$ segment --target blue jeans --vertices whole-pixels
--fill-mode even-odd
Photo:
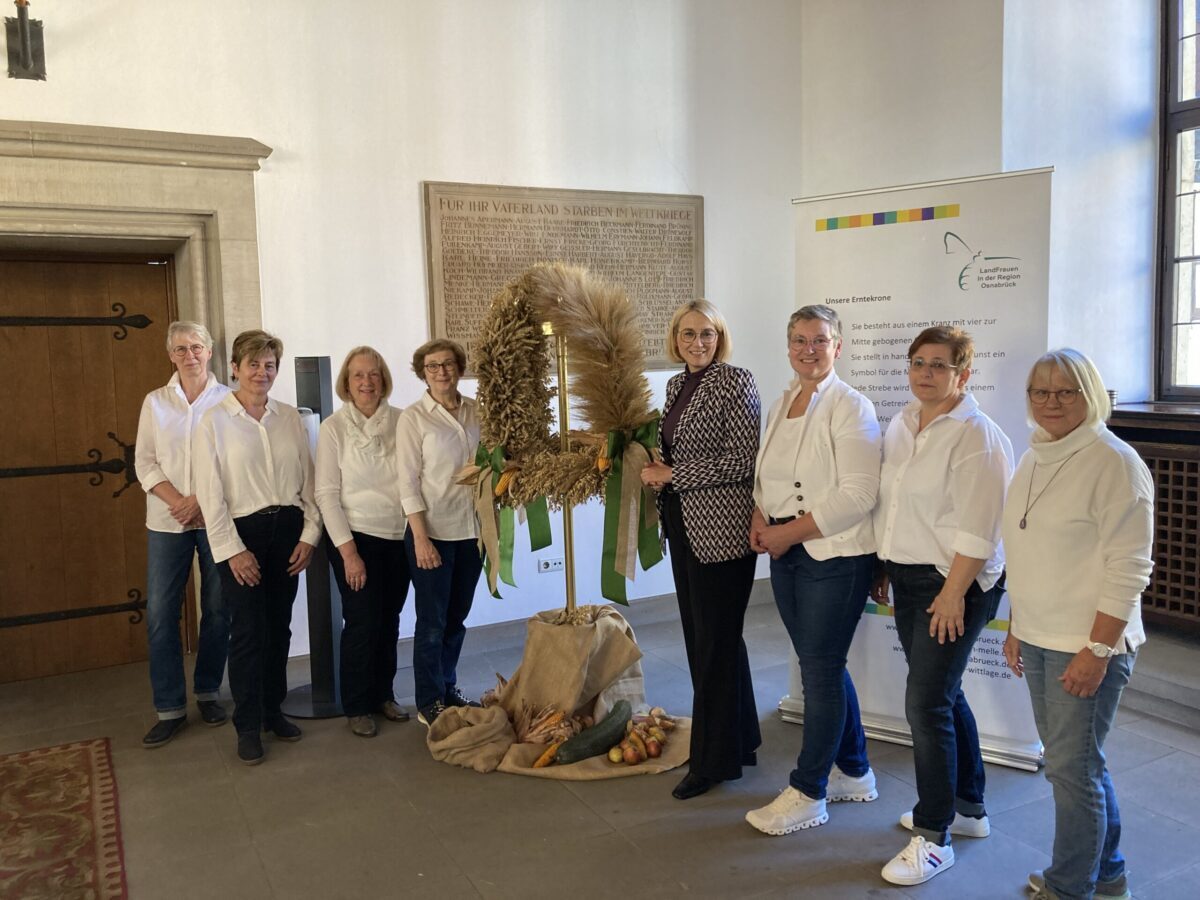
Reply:
[[[470,611],[482,567],[482,559],[475,539],[448,541],[432,539],[442,564],[437,569],[422,569],[417,565],[413,535],[409,529],[404,541],[414,593],[416,620],[414,632],[413,661],[416,706],[421,710],[436,700],[442,700],[447,690],[456,686],[456,668],[466,632],[465,621]]]
[[[931,615],[926,611],[946,581],[933,565],[905,565],[888,562],[886,568],[893,591],[895,624],[909,667],[906,689],[906,717],[912,734],[918,801],[913,810],[914,832],[943,846],[950,842],[948,830],[956,814],[978,817],[985,815],[984,794],[986,780],[975,720],[961,688],[961,681],[978,635],[995,616],[1003,590],[998,586],[984,592],[975,581],[965,596],[964,635],[940,645],[929,633]]]
[[[1113,723],[1123,689],[1130,679],[1135,659],[1134,652],[1114,656],[1095,696],[1086,698],[1069,695],[1058,680],[1075,654],[1040,648],[1022,641],[1020,647],[1037,730],[1044,746],[1045,776],[1052,785],[1055,803],[1055,835],[1051,865],[1043,872],[1047,884],[1060,898],[1092,898],[1096,881],[1111,882],[1124,875],[1125,861],[1119,849],[1121,827],[1118,804],[1102,747]]]
[[[205,529],[175,533],[148,531],[147,600],[147,620],[150,674],[154,706],[161,719],[182,718],[186,713],[186,684],[180,635],[180,623],[186,583],[191,574],[193,555],[198,553],[201,575],[201,617],[193,683],[197,700],[217,700],[225,669],[229,643],[229,615],[223,599],[218,571],[212,557]]]
[[[790,786],[816,800],[825,798],[828,778],[833,765],[855,778],[870,770],[856,692],[846,667],[847,653],[870,592],[875,556],[834,557],[823,561],[814,560],[800,543],[770,563],[771,582],[776,603],[797,655],[802,678],[804,701],[804,726],[801,752],[789,779]]]

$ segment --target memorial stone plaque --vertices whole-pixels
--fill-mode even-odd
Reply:
[[[432,335],[451,338],[470,348],[492,297],[502,286],[538,261],[559,261],[588,267],[593,273],[624,288],[637,309],[644,337],[647,369],[671,368],[664,355],[663,340],[672,312],[683,302],[703,295],[703,200],[701,196],[549,189],[436,182],[424,182],[425,210]]]

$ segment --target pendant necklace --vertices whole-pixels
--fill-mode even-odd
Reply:
[[[1030,498],[1032,494],[1033,472],[1031,475],[1024,513],[1019,522],[1019,529],[1024,530],[1027,526],[1027,517],[1032,508],[1046,491],[1057,476],[1069,461],[1080,451],[1076,450],[1069,455],[1060,465],[1055,471],[1036,497],[1034,497],[1030,503]],[[1035,461],[1034,466],[1034,473],[1038,465]]]

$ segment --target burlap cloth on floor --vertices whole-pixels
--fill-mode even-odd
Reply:
[[[427,734],[427,745],[434,759],[485,773],[495,770],[515,740],[515,733],[504,710],[500,708],[449,707],[434,720]]]
[[[507,773],[554,779],[582,781],[641,775],[658,774],[683,765],[690,757],[691,718],[678,718],[676,729],[671,733],[660,757],[656,759],[649,759],[635,766],[611,763],[604,754],[565,766],[556,764],[537,769],[531,767],[548,745],[528,743],[512,745],[499,764],[498,770]]]
[[[535,711],[550,706],[600,721],[619,699],[627,699],[635,712],[647,708],[644,679],[640,661],[642,655],[632,628],[619,612],[608,605],[580,606],[572,618],[562,609],[538,613],[529,620],[523,660],[497,699],[512,719],[525,703]],[[548,745],[538,743],[512,744],[499,765],[500,772],[566,780],[593,780],[663,772],[683,764],[689,757],[690,719],[681,719],[659,758],[634,766],[611,764],[604,754],[566,766],[556,764],[536,770],[532,766]]]

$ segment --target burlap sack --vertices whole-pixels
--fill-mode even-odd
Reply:
[[[495,770],[516,738],[506,713],[500,708],[450,707],[438,716],[427,733],[427,745],[434,759],[485,773]]]
[[[610,763],[604,754],[569,765],[552,765],[538,769],[532,768],[533,764],[546,748],[545,744],[525,743],[512,745],[500,763],[498,770],[506,773],[562,780],[587,781],[642,775],[658,774],[683,765],[690,757],[691,718],[678,718],[676,729],[671,733],[660,758],[649,759],[635,766]]]
[[[562,624],[566,618],[565,610],[542,611],[529,620],[522,662],[498,697],[499,703],[513,719],[525,703],[537,711],[548,706],[575,714],[593,715],[598,721],[607,712],[610,704],[621,698],[628,699],[635,710],[645,705],[644,680],[640,664],[642,654],[635,641],[632,628],[616,610],[608,606],[583,606],[576,611],[576,620],[583,624]],[[603,691],[603,702],[596,703]]]

